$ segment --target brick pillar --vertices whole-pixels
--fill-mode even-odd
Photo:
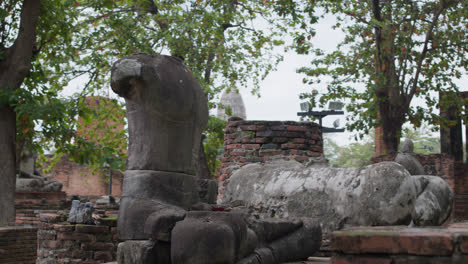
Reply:
[[[440,108],[440,116],[449,121],[455,122],[451,126],[447,126],[441,125],[440,129],[440,133],[441,153],[445,153],[450,155],[454,157],[456,161],[463,161],[463,147],[462,132],[461,119],[458,112],[456,107],[447,106],[447,104],[442,101],[447,97],[454,96],[453,94],[445,93],[440,92],[439,96]]]

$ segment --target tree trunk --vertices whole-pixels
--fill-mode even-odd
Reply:
[[[15,158],[16,160],[15,150],[16,120],[14,111],[9,107],[3,107],[0,111],[0,177],[1,181],[0,188],[0,195],[1,199],[0,206],[0,226],[6,226],[10,223],[14,222],[15,216],[14,200],[15,196],[16,173]]]
[[[402,126],[405,121],[405,114],[407,110],[404,104],[391,104],[392,99],[386,99],[388,100],[379,103],[378,115],[381,121],[380,129],[376,129],[376,143],[379,139],[382,144],[380,153],[376,152],[376,156],[381,155],[389,154],[398,151],[398,148],[401,134],[401,130]],[[399,101],[393,100],[395,102]]]
[[[18,35],[13,45],[5,50],[3,56],[0,60],[0,89],[19,89],[30,69],[31,61],[35,39],[36,27],[39,15],[40,5],[40,0],[24,0],[20,18],[20,26],[18,30]],[[1,182],[0,187],[0,226],[6,226],[10,223],[14,222],[15,216],[15,207],[14,202],[16,182],[16,115],[14,111],[10,106],[0,105],[0,178]]]

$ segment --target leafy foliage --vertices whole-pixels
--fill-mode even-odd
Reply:
[[[212,178],[216,177],[217,169],[221,163],[218,157],[222,156],[222,153],[224,145],[224,129],[226,125],[226,121],[225,121],[214,116],[210,116],[209,119],[208,126],[205,132],[206,137],[203,143],[207,164]]]
[[[335,142],[329,138],[325,138],[324,146],[325,156],[329,161],[330,167],[338,168],[343,167],[359,167],[369,165],[371,159],[374,155],[375,146],[373,137],[367,136],[360,142],[354,142],[344,146],[340,146]]]
[[[330,100],[342,100],[347,103],[348,119],[347,129],[360,131],[362,136],[369,133],[372,128],[381,125],[384,129],[384,139],[390,151],[396,149],[401,127],[408,120],[418,128],[424,120],[434,124],[441,124],[440,117],[434,113],[438,105],[438,92],[453,91],[460,90],[454,81],[460,78],[468,68],[467,54],[468,12],[468,2],[452,0],[434,1],[409,1],[405,0],[383,1],[374,0],[364,1],[349,0],[331,1],[320,1],[313,1],[326,12],[336,15],[337,21],[333,28],[344,32],[345,38],[332,53],[327,53],[318,49],[305,48],[302,53],[311,53],[316,56],[309,67],[301,67],[298,72],[306,75],[304,82],[318,89],[317,85],[327,76],[329,80],[326,89],[319,98],[311,93],[303,94],[301,98],[310,100],[312,104],[323,105]],[[423,99],[427,108],[410,104],[415,97]],[[460,106],[464,104],[463,99],[454,97],[447,104]]]
[[[434,135],[429,127],[425,123],[421,127],[415,128],[403,127],[403,138],[412,140],[414,144],[414,153],[427,154],[440,153],[440,137]]]
[[[11,99],[17,113],[19,145],[35,146],[37,151],[47,147],[53,149],[57,155],[69,154],[74,161],[91,164],[97,168],[106,164],[112,167],[120,167],[125,156],[122,143],[126,140],[124,132],[115,133],[114,128],[106,126],[108,119],[103,118],[104,112],[97,113],[87,110],[83,99],[91,95],[103,95],[109,92],[108,79],[112,63],[119,58],[138,52],[170,54],[184,59],[184,63],[192,72],[203,87],[208,99],[210,108],[215,107],[216,95],[224,89],[253,85],[253,93],[258,93],[259,83],[276,65],[283,58],[273,51],[275,47],[285,44],[281,36],[290,26],[294,26],[303,17],[296,11],[297,7],[294,1],[267,1],[225,0],[219,1],[197,0],[105,0],[101,1],[79,0],[42,0],[41,4],[40,17],[37,28],[30,73],[24,81],[21,92],[5,93],[4,97]],[[18,30],[18,19],[22,6],[20,0],[4,0],[0,5],[0,57],[5,47],[12,45]],[[83,137],[74,131],[80,126],[78,116],[87,123],[89,114],[97,116],[94,134],[113,135],[115,140],[108,140],[101,137]],[[59,99],[64,88],[73,80],[86,80],[79,92],[69,99]],[[209,129],[219,126],[215,120],[208,130],[207,144],[213,144],[212,149],[217,148],[219,134]],[[301,10],[306,13],[312,10]]]
[[[370,134],[365,136],[360,141],[356,141],[344,146],[340,146],[335,142],[329,138],[325,137],[324,149],[326,158],[328,159],[331,167],[358,167],[365,166],[370,164],[371,158],[375,156],[375,140],[373,131],[371,130]],[[406,138],[412,140],[414,145],[414,153],[425,154],[429,154],[440,153],[440,141],[439,137],[433,134],[431,128],[426,124],[424,124],[418,128],[406,126],[402,129],[403,134],[401,140],[402,143]]]

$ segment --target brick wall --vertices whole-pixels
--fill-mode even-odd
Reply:
[[[294,159],[300,162],[307,162],[319,157],[323,157],[323,143],[320,130],[319,125],[312,122],[274,121],[250,121],[243,120],[239,121],[229,121],[226,126],[225,133],[224,155],[221,159],[222,164],[219,169],[217,177],[219,182],[221,196],[225,186],[233,170],[237,169],[247,164],[254,163],[263,163],[271,159],[279,158],[290,159]]]
[[[455,188],[455,199],[454,203],[455,219],[457,220],[464,219],[464,220],[468,219],[468,165],[461,162],[456,162],[454,172],[455,170],[454,184]]]
[[[37,249],[37,228],[29,227],[0,227],[0,263],[12,263],[34,264],[36,263]]]
[[[62,183],[63,185],[62,191],[66,192],[69,195],[92,195],[97,196],[108,195],[109,184],[106,180],[104,175],[97,175],[92,173],[91,169],[87,167],[68,160],[64,158],[57,164],[47,176]],[[117,170],[112,170],[112,196],[120,196],[123,177],[123,173]]]
[[[76,225],[64,223],[66,216],[55,214],[41,214],[40,218],[40,223],[37,237],[38,247],[38,253],[37,264],[60,264],[64,263],[77,264],[94,264],[112,261],[116,259],[116,250],[118,242],[116,228],[116,221],[106,221],[107,225]]]
[[[14,225],[30,225],[37,226],[39,223],[39,214],[44,213],[54,213],[60,210],[69,209],[71,204],[67,202],[66,192],[16,192],[15,197],[15,204],[16,214],[15,221]]]

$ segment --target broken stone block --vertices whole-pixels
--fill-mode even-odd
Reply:
[[[70,223],[77,224],[86,224],[90,225],[95,224],[93,217],[92,219],[92,214],[94,210],[94,205],[90,202],[83,203],[78,200],[73,200],[72,203],[72,207],[70,211],[69,216],[67,221]]]

